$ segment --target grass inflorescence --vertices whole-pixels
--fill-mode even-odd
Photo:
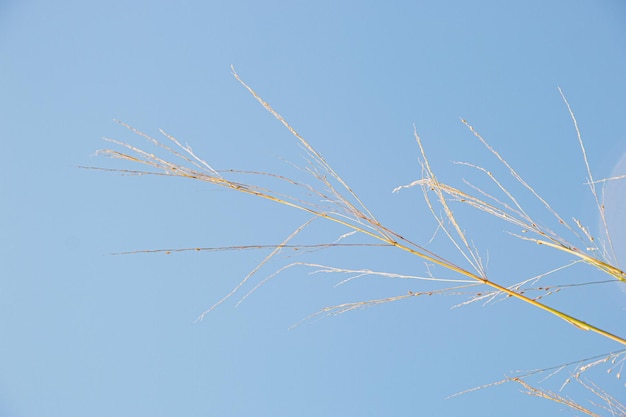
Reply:
[[[618,267],[596,184],[603,182],[593,178],[576,118],[563,93],[559,90],[575,126],[588,177],[588,183],[605,227],[603,239],[597,239],[575,218],[571,224],[526,182],[522,177],[465,119],[461,121],[474,136],[505,169],[513,179],[533,196],[554,220],[578,241],[577,246],[543,225],[530,215],[520,200],[488,169],[465,162],[460,163],[484,175],[504,198],[500,198],[468,182],[468,191],[439,181],[431,166],[422,140],[414,128],[414,137],[421,155],[422,177],[408,184],[397,187],[394,192],[413,187],[420,187],[426,204],[441,231],[452,244],[466,266],[450,261],[450,257],[432,251],[382,224],[352,189],[314,148],[277,112],[240,78],[233,68],[233,75],[263,107],[287,128],[305,151],[309,162],[302,169],[310,175],[314,185],[272,173],[253,171],[217,170],[168,133],[160,131],[166,141],[158,140],[122,122],[117,122],[166,153],[168,157],[162,157],[125,142],[105,138],[121,150],[106,149],[99,151],[100,155],[143,165],[151,170],[106,169],[131,174],[165,175],[192,179],[271,201],[307,214],[308,218],[278,244],[138,250],[124,253],[170,253],[184,251],[216,251],[269,249],[270,253],[228,293],[200,315],[199,320],[241,290],[261,268],[279,253],[290,250],[314,250],[341,247],[386,247],[402,251],[445,269],[456,277],[413,276],[363,269],[349,269],[315,263],[295,262],[287,264],[256,284],[244,295],[243,299],[268,280],[289,268],[304,267],[318,273],[340,274],[346,277],[339,284],[366,275],[398,279],[410,279],[443,286],[410,291],[394,296],[346,303],[327,307],[312,315],[335,315],[354,310],[425,295],[466,293],[469,288],[474,295],[460,305],[502,297],[515,299],[557,317],[582,330],[594,333],[626,346],[626,339],[545,304],[544,297],[569,286],[584,285],[588,283],[575,283],[558,285],[536,284],[546,276],[574,265],[585,264],[608,275],[606,282],[626,283],[626,273]],[[489,276],[482,259],[457,218],[452,202],[463,204],[516,227],[521,232],[512,234],[518,238],[567,255],[571,258],[567,264],[513,285]],[[295,244],[293,239],[314,222],[321,220],[331,222],[344,228],[344,232],[337,241],[312,244]],[[508,378],[504,381],[520,383],[530,395],[548,398],[590,415],[596,415],[555,393],[533,387],[526,380],[531,374]],[[274,180],[293,192],[279,191],[275,188],[259,185],[261,178]],[[364,239],[360,244],[348,242],[355,234]],[[595,386],[590,391],[600,392]]]

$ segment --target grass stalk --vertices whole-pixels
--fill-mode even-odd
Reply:
[[[111,169],[128,173],[176,176],[207,182],[211,184],[258,197],[307,213],[314,217],[302,225],[281,243],[272,247],[272,252],[229,293],[201,315],[200,320],[210,311],[230,297],[271,258],[285,248],[304,248],[304,245],[290,245],[289,241],[294,237],[314,219],[324,219],[347,228],[351,231],[378,241],[377,245],[396,248],[465,277],[479,284],[485,285],[500,293],[542,310],[580,329],[592,332],[626,346],[625,339],[549,306],[488,278],[479,256],[471,246],[457,220],[447,198],[452,198],[518,226],[523,227],[537,234],[540,238],[525,238],[539,244],[568,253],[621,281],[626,281],[626,274],[618,268],[604,261],[585,254],[551,232],[537,225],[513,196],[490,174],[491,178],[512,202],[513,206],[492,204],[438,181],[430,165],[420,137],[414,132],[423,160],[424,178],[397,189],[420,185],[423,189],[427,204],[450,240],[473,268],[475,272],[457,265],[444,257],[430,251],[382,225],[348,185],[332,168],[322,156],[276,111],[239,77],[233,67],[233,75],[252,95],[259,103],[290,131],[311,158],[312,168],[308,170],[321,184],[322,188],[314,188],[282,176],[268,173],[239,171],[218,171],[194,154],[189,146],[184,146],[172,136],[163,131],[160,132],[177,147],[172,148],[122,122],[117,122],[183,161],[179,163],[166,160],[129,144],[111,139],[105,139],[127,150],[123,152],[107,149],[98,152],[102,155],[145,165],[154,168],[157,172],[119,170]],[[303,187],[321,200],[317,201],[303,200],[288,194],[283,194],[264,187],[228,179],[230,173],[236,173],[253,176],[267,176],[291,186]],[[558,221],[576,235],[575,230],[531,187],[521,177],[466,121],[461,120],[469,129],[500,162],[504,164],[514,178],[535,196]],[[406,295],[370,301],[369,304],[378,304],[414,296],[419,292]],[[202,250],[222,250],[259,248],[263,245],[222,248],[202,248]],[[444,216],[440,218],[433,207],[436,202],[443,208]],[[321,206],[319,201],[332,201],[334,205],[329,208]],[[588,168],[590,186],[596,196],[592,175]],[[131,252],[173,252],[177,249]],[[320,244],[324,247],[342,246],[342,244]],[[587,169],[588,165],[586,154],[580,140]],[[435,192],[434,202],[429,196],[429,192]],[[334,306],[340,310],[346,310],[347,306]],[[576,128],[580,139],[577,123]]]

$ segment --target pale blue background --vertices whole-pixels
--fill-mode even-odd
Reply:
[[[585,185],[586,174],[569,114],[556,89],[562,87],[578,118],[596,177],[608,177],[626,150],[626,7],[622,1],[438,1],[371,2],[367,1],[60,1],[0,1],[0,121],[1,159],[0,336],[0,416],[52,416],[518,416],[562,414],[563,406],[522,395],[517,386],[501,386],[445,400],[449,394],[501,379],[508,371],[551,366],[621,348],[514,301],[450,309],[468,296],[418,298],[337,317],[310,321],[290,331],[290,325],[328,305],[427,289],[423,284],[364,278],[334,289],[341,277],[307,274],[307,269],[293,269],[279,276],[235,309],[233,299],[196,324],[195,317],[235,286],[268,252],[246,252],[111,256],[112,251],[280,242],[308,217],[284,208],[188,180],[128,176],[78,169],[78,165],[137,168],[93,156],[105,136],[146,144],[112,121],[114,117],[155,135],[160,127],[187,143],[216,168],[258,169],[301,175],[282,160],[303,163],[302,153],[287,131],[255,102],[230,74],[230,65],[317,147],[386,225],[424,245],[435,230],[417,189],[391,195],[392,188],[421,177],[412,130],[415,124],[442,179],[459,182],[469,172],[451,164],[454,159],[497,166],[458,120],[466,117],[568,221],[573,215],[594,228],[599,222]],[[515,229],[482,216],[468,216],[465,226],[484,257],[489,250],[489,273],[506,284],[518,281],[568,262],[568,257],[552,257],[501,232]],[[566,291],[548,302],[624,336],[625,293],[614,284]],[[366,268],[419,275],[426,272],[422,261],[387,250],[338,250],[300,258],[348,268]],[[322,226],[310,229],[307,240],[328,243],[344,231]],[[561,277],[566,282],[586,282],[604,278],[581,268]],[[612,204],[616,236],[624,237],[619,187]],[[625,398],[623,382],[603,381],[617,398]],[[294,259],[282,257],[261,272],[260,279]],[[452,252],[438,240],[431,248]]]

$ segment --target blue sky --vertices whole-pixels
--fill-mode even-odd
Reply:
[[[557,89],[561,86],[578,120],[595,178],[624,174],[626,93],[626,6],[620,1],[434,2],[237,1],[179,2],[86,2],[0,1],[0,86],[2,231],[0,290],[0,416],[381,416],[438,415],[524,416],[562,413],[564,406],[523,395],[518,386],[503,385],[445,400],[450,394],[498,380],[513,370],[548,367],[620,349],[617,345],[513,300],[451,308],[471,296],[419,297],[330,318],[309,320],[289,331],[290,326],[326,306],[429,289],[428,284],[366,277],[335,287],[344,278],[295,267],[275,277],[235,309],[236,296],[197,323],[194,319],[229,291],[267,255],[267,251],[116,255],[110,253],[135,250],[279,243],[308,218],[300,212],[194,181],[83,170],[79,165],[134,169],[138,167],[94,156],[106,136],[144,146],[143,140],[112,121],[117,118],[156,137],[160,127],[188,145],[215,168],[270,171],[305,179],[291,164],[307,164],[295,140],[232,76],[230,66],[319,150],[386,226],[425,246],[436,229],[417,188],[392,195],[393,188],[420,178],[419,150],[412,135],[415,125],[440,179],[458,184],[477,173],[451,162],[468,161],[507,174],[458,119],[466,118],[568,222],[573,216],[597,231],[599,219],[585,184],[587,174],[570,117]],[[520,230],[472,212],[462,216],[464,228],[488,263],[489,276],[509,285],[567,263],[571,260],[505,234]],[[428,269],[421,260],[387,249],[337,249],[296,256],[280,255],[257,275],[260,280],[290,262],[315,262],[422,276]],[[626,294],[615,284],[574,288],[547,298],[546,302],[623,336]],[[606,210],[622,264],[626,264],[624,183],[612,182]],[[302,242],[331,242],[346,231],[317,221],[302,237]],[[605,278],[583,267],[548,279],[547,283],[581,283]],[[624,384],[600,370],[597,380],[618,398],[624,398]],[[428,248],[459,258],[440,234]],[[529,208],[552,227],[552,219],[521,189]],[[567,376],[566,370],[552,382],[557,388]]]

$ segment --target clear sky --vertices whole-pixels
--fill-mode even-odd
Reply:
[[[548,367],[620,349],[618,345],[513,300],[451,308],[472,295],[418,297],[337,316],[307,321],[290,331],[290,326],[326,306],[431,289],[425,282],[363,277],[335,287],[345,276],[310,274],[311,268],[292,268],[272,279],[236,308],[236,296],[196,323],[196,317],[231,290],[269,251],[117,255],[110,253],[133,250],[279,243],[309,217],[287,208],[195,181],[82,170],[81,165],[134,169],[133,165],[94,156],[105,136],[147,146],[145,141],[112,121],[118,119],[156,136],[160,127],[188,145],[215,168],[268,171],[305,178],[292,164],[307,164],[295,140],[232,76],[230,66],[318,149],[386,226],[424,246],[436,230],[417,187],[392,195],[393,188],[421,178],[419,152],[412,134],[414,124],[440,178],[460,186],[477,172],[451,162],[466,161],[489,167],[506,179],[506,172],[459,120],[465,117],[566,220],[576,217],[598,234],[599,219],[586,185],[587,175],[571,119],[557,88],[561,87],[578,119],[593,174],[598,179],[625,173],[626,55],[626,5],[621,1],[301,1],[0,1],[0,139],[2,144],[0,288],[0,416],[30,417],[49,416],[494,416],[563,415],[564,406],[522,394],[518,385],[507,384],[447,399],[450,394],[499,380],[514,370]],[[468,212],[463,226],[485,260],[491,278],[509,285],[572,261],[506,234],[520,230]],[[290,262],[317,262],[344,268],[365,268],[403,274],[451,277],[451,273],[390,249],[337,249],[299,255],[285,253],[260,270],[256,283]],[[625,336],[626,293],[614,284],[569,288],[544,301],[620,335]],[[622,265],[626,264],[624,183],[614,182],[606,205]],[[331,242],[347,231],[316,220],[299,243]],[[546,279],[545,284],[587,282],[607,278],[582,267]],[[617,398],[625,399],[624,384],[600,370],[597,379]],[[440,232],[429,247],[462,262]],[[550,227],[558,227],[527,192],[520,197]],[[551,381],[556,390],[568,375],[565,370]]]

